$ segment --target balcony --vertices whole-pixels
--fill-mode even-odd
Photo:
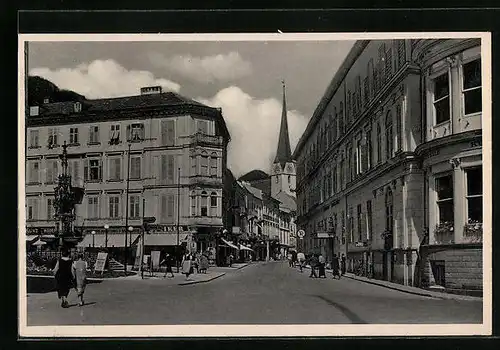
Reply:
[[[192,185],[207,185],[218,186],[222,186],[223,182],[222,177],[213,176],[205,175],[195,175],[189,177],[189,184]]]
[[[223,138],[222,136],[218,136],[208,135],[201,133],[197,133],[191,136],[191,143],[195,145],[215,146],[219,146],[222,147],[223,143]]]

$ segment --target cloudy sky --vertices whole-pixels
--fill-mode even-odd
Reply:
[[[350,41],[293,42],[289,41],[233,42],[222,41],[176,42],[30,42],[28,62],[30,75],[38,75],[50,80],[60,88],[73,90],[90,98],[114,97],[138,94],[141,86],[162,85],[165,89],[173,91],[215,107],[221,107],[232,138],[229,148],[229,167],[237,177],[253,169],[260,169],[268,172],[276,151],[282,104],[282,80],[286,81],[287,105],[291,144],[293,150],[331,79],[354,43]]]

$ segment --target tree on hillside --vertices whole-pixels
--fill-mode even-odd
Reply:
[[[28,76],[28,102],[29,106],[34,106],[43,104],[44,100],[48,98],[50,102],[82,101],[86,99],[85,96],[79,94],[73,91],[67,90],[61,90],[54,84],[48,80],[38,76]]]

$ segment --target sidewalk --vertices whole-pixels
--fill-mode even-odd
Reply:
[[[482,301],[481,297],[468,296],[464,295],[453,294],[442,292],[437,292],[419,288],[415,287],[402,285],[400,284],[387,281],[358,276],[352,273],[346,273],[343,277],[358,281],[375,285],[390,289],[396,290],[402,292],[416,295],[436,298],[441,299],[453,300],[476,301]],[[333,270],[329,269],[326,269],[326,272],[331,274]],[[310,269],[310,265],[307,265],[306,268]]]

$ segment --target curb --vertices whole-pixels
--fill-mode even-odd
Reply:
[[[205,283],[210,282],[223,276],[227,274],[225,273],[220,273],[219,275],[206,280],[196,281],[190,281],[178,283],[177,285],[183,286],[186,285],[190,285],[194,284]]]
[[[44,275],[26,275],[27,278],[35,278],[33,277],[40,278],[45,278],[54,279],[54,276]],[[85,278],[89,281],[92,281],[101,282],[105,280],[114,279],[118,278],[120,277],[116,277],[114,278]]]

